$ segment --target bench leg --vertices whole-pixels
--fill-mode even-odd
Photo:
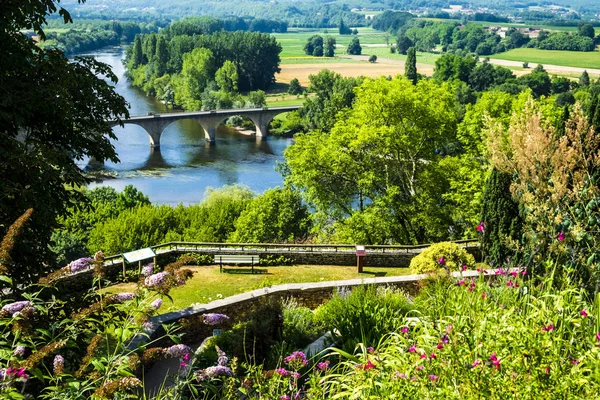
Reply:
[[[223,269],[222,261],[220,258],[220,273],[222,273]]]
[[[252,259],[252,265],[251,263],[252,270],[252,274],[254,274],[254,266],[253,257]]]

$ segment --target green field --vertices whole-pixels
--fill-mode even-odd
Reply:
[[[206,266],[204,267],[190,267],[195,273],[185,286],[175,288],[170,293],[173,299],[173,303],[165,297],[163,308],[159,311],[162,313],[187,307],[195,303],[205,303],[222,297],[226,297],[260,288],[286,283],[314,282],[360,278],[370,278],[378,276],[394,276],[410,274],[410,270],[406,268],[382,268],[366,267],[363,274],[358,274],[355,267],[325,266],[259,267],[261,273],[250,274],[250,268],[233,268],[227,273],[219,273],[219,266]],[[136,287],[136,283],[126,283],[110,287],[105,290],[113,293],[133,291]]]
[[[514,61],[545,64],[561,66],[587,68],[592,68],[596,69],[600,68],[600,51],[588,52],[558,51],[554,50],[543,50],[531,48],[518,48],[506,52],[493,55],[489,58]]]
[[[519,28],[539,28],[550,31],[558,31],[575,32],[579,29],[575,26],[553,26],[540,24],[530,23],[507,23],[497,22],[475,21],[469,21],[469,23],[478,24],[485,27],[490,26],[512,27]],[[454,22],[461,23],[462,21],[458,19],[425,18],[421,18],[421,19],[439,22],[447,22],[449,23]]]
[[[396,53],[390,53],[389,48],[385,47],[363,47],[362,52],[363,55],[375,55],[379,58],[384,58],[396,60],[400,60],[405,61],[408,56]],[[441,54],[433,53],[421,52],[417,52],[417,61],[418,63],[434,65],[436,60],[440,57]]]

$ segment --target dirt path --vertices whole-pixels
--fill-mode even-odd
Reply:
[[[581,74],[585,70],[591,75],[600,75],[600,69],[595,69],[575,67],[562,66],[543,64],[544,68],[548,73],[553,74]],[[524,62],[506,60],[498,59],[490,59],[490,63],[506,67],[522,67]],[[536,68],[537,64],[535,63],[529,63],[529,68],[522,73],[528,73],[530,69]],[[515,71],[516,73],[521,71]]]

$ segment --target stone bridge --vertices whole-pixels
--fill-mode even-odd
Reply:
[[[275,116],[281,113],[293,111],[302,107],[300,106],[288,106],[286,107],[268,107],[248,109],[240,109],[220,110],[189,112],[155,114],[151,114],[144,116],[134,116],[122,121],[125,124],[134,124],[144,128],[150,138],[150,145],[153,147],[159,147],[162,133],[167,126],[173,122],[186,119],[191,119],[197,121],[202,127],[205,133],[206,140],[214,143],[216,130],[221,123],[229,117],[238,115],[249,118],[256,125],[256,137],[266,137],[268,126]],[[113,127],[118,125],[118,121],[107,121],[108,124]]]

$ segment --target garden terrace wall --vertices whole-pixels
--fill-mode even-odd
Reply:
[[[307,283],[286,284],[263,288],[217,300],[206,304],[196,305],[180,310],[156,316],[150,319],[152,326],[146,333],[152,339],[159,337],[163,332],[161,326],[163,324],[180,323],[184,334],[182,339],[183,343],[192,344],[200,342],[206,337],[211,335],[212,328],[202,324],[202,315],[209,313],[227,314],[230,318],[229,324],[234,324],[245,320],[248,310],[253,306],[258,305],[267,300],[280,301],[294,299],[298,305],[314,309],[330,299],[336,291],[344,290],[363,285],[373,285],[377,286],[399,288],[412,295],[416,294],[419,289],[419,282],[428,276],[426,274],[404,276],[371,278]],[[460,273],[453,273],[453,277],[479,277],[479,273],[475,271],[467,271]],[[148,339],[147,338],[140,335],[129,344],[132,349]],[[495,275],[484,275],[486,279]]]

